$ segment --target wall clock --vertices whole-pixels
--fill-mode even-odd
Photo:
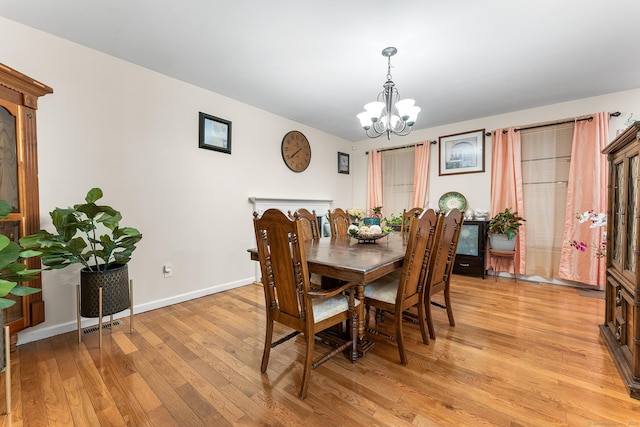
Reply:
[[[282,156],[285,163],[293,172],[302,172],[309,166],[311,159],[311,150],[310,145],[306,137],[300,131],[289,131],[284,137],[282,141],[281,150]]]

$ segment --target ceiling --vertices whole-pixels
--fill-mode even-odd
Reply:
[[[367,139],[355,116],[367,102],[373,101],[386,79],[387,63],[380,51],[387,46],[396,46],[399,52],[392,59],[392,76],[402,98],[414,98],[422,110],[414,128],[425,128],[640,87],[640,56],[637,52],[639,0],[538,0],[525,2],[510,0],[407,0],[400,2],[373,0],[325,0],[316,2],[295,0],[184,0],[178,1],[132,0],[0,0],[0,16],[16,21],[324,131],[350,141]]]

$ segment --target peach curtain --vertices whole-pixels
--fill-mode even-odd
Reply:
[[[563,241],[568,242],[574,240],[586,242],[588,246],[593,243],[597,244],[602,241],[604,227],[592,228],[586,223],[580,224],[575,215],[592,209],[597,213],[606,213],[607,185],[607,158],[601,152],[608,143],[608,113],[603,112],[592,115],[594,120],[586,120],[576,121],[573,138],[571,160],[567,193],[567,204],[563,237]],[[562,247],[559,271],[559,277],[565,279],[593,285],[604,286],[605,282],[605,259],[594,257],[594,252],[590,246],[584,254],[567,244]]]
[[[382,153],[378,150],[372,150],[369,152],[368,165],[368,175],[367,198],[367,212],[371,212],[373,207],[384,206],[383,202],[382,169]]]
[[[524,206],[521,163],[521,145],[520,134],[512,127],[506,129],[498,129],[492,132],[492,164],[490,217],[496,214],[509,207],[520,214],[524,213]],[[515,263],[518,274],[524,274],[526,262],[526,225],[519,229]]]
[[[423,143],[416,146],[415,151],[414,176],[413,191],[413,202],[412,207],[418,207],[425,208],[428,198],[428,182],[430,153],[430,141],[424,141]]]

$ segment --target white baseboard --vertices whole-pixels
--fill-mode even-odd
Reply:
[[[138,305],[136,305],[134,299],[134,315],[140,313],[198,298],[253,283],[256,278],[250,278],[219,285],[175,296]],[[57,335],[77,330],[77,320],[66,323],[48,326],[29,328],[18,333],[18,346],[23,344],[51,337]],[[81,318],[81,328],[97,325],[99,323],[97,318]],[[113,315],[114,319],[125,318],[130,316],[130,310],[126,310]]]

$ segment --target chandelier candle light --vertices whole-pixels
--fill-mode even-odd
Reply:
[[[366,132],[367,136],[371,138],[376,138],[386,133],[388,138],[393,134],[401,136],[409,134],[421,109],[413,104],[416,102],[412,99],[400,100],[399,91],[395,88],[395,84],[391,79],[391,57],[397,53],[396,47],[388,47],[382,50],[382,55],[388,58],[388,67],[387,80],[383,87],[383,91],[378,94],[377,101],[366,104],[364,107],[366,111],[359,114],[357,116]]]

